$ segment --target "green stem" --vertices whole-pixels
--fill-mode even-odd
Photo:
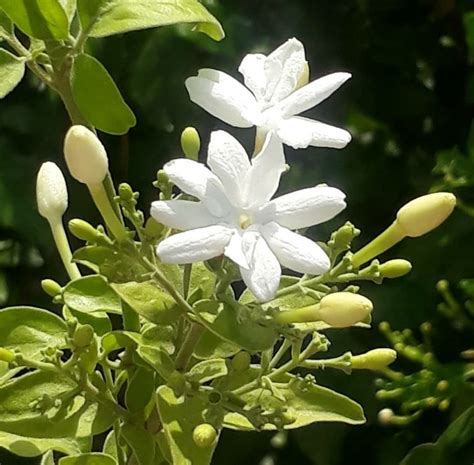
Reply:
[[[61,258],[65,268],[71,280],[79,279],[82,276],[76,264],[72,260],[72,254],[71,250],[64,228],[61,217],[56,219],[49,221],[52,233],[56,246]]]
[[[185,299],[189,298],[188,297],[190,286],[191,277],[192,269],[192,264],[186,264],[185,266],[184,264],[183,283],[183,294]]]
[[[280,347],[270,362],[269,367],[270,370],[274,368],[275,368],[278,363],[288,350],[291,346],[291,342],[290,342],[286,339],[284,339]]]
[[[175,362],[176,369],[180,371],[184,371],[185,370],[194,351],[195,347],[203,333],[205,328],[200,325],[193,323],[191,326],[177,355]]]

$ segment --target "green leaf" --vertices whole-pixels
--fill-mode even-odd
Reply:
[[[114,430],[111,430],[107,436],[104,442],[102,452],[107,455],[111,456],[117,460],[118,460],[117,445],[117,443]]]
[[[55,465],[53,451],[48,451],[42,458],[40,465]]]
[[[2,36],[5,35],[12,35],[14,31],[14,27],[13,24],[7,15],[0,8],[0,41],[2,40]]]
[[[202,323],[212,332],[219,337],[251,352],[267,350],[273,346],[278,336],[277,332],[272,328],[266,327],[250,319],[246,318],[239,319],[238,311],[222,303],[209,300],[202,300],[194,304],[194,308],[201,318]]]
[[[77,8],[77,4],[76,0],[59,0],[64,10],[65,11],[69,21],[69,23],[71,22],[75,14]]]
[[[0,99],[5,97],[7,95],[20,83],[24,76],[25,72],[25,61],[17,57],[4,49],[0,49]]]
[[[156,371],[164,380],[168,380],[175,369],[174,363],[170,357],[165,351],[161,349],[156,347],[146,346],[139,346],[137,350],[138,355]]]
[[[138,462],[138,465],[159,465],[155,461],[155,440],[152,434],[142,428],[129,424],[125,424],[121,429],[122,436],[129,445],[133,452]]]
[[[131,282],[120,284],[111,284],[112,287],[123,300],[135,311],[144,318],[156,324],[165,325],[175,322],[181,316],[181,312],[179,307],[171,296],[156,285],[153,281],[137,282]]]
[[[70,282],[63,290],[63,302],[71,309],[79,312],[88,313],[95,313],[93,312],[121,314],[122,310],[120,298],[110,286],[104,278],[98,275],[84,277]]]
[[[26,34],[37,39],[48,40],[63,40],[68,38],[69,32],[69,22],[66,14],[59,0],[0,0],[0,6],[16,25]]]
[[[227,375],[228,371],[225,359],[210,359],[198,363],[191,368],[188,373],[187,376],[189,380],[202,384]]]
[[[76,104],[83,116],[94,126],[98,129],[104,132],[116,135],[121,135],[127,133],[129,129],[136,125],[136,119],[131,109],[126,103],[112,78],[106,69],[98,60],[91,56],[86,54],[81,54],[75,58],[72,70],[71,79],[72,92]]]
[[[125,395],[125,403],[129,411],[133,414],[138,415],[143,414],[147,405],[148,405],[154,394],[155,386],[155,375],[153,371],[141,368],[137,368],[129,382]]]
[[[112,325],[110,319],[107,314],[102,312],[86,313],[69,308],[65,306],[63,308],[63,314],[65,319],[69,319],[73,317],[77,319],[80,324],[84,325],[88,324],[94,328],[95,333],[99,336],[101,336],[111,331],[112,329]]]
[[[59,460],[59,465],[117,465],[116,460],[112,457],[105,454],[99,453],[87,453],[74,456],[64,457]]]
[[[26,357],[35,359],[40,357],[40,351],[44,349],[58,347],[64,347],[66,343],[67,328],[65,322],[55,315],[45,310],[29,307],[11,307],[0,310],[0,346],[10,350],[18,349]]]
[[[228,358],[234,355],[240,351],[240,347],[226,340],[225,341],[208,330],[206,330],[199,340],[195,348],[193,355],[197,358],[203,360],[215,358]]]
[[[193,441],[192,434],[195,427],[205,422],[203,416],[203,411],[208,407],[200,398],[196,397],[189,398],[185,397],[176,398],[173,390],[166,386],[160,386],[157,391],[157,405],[162,423],[164,432],[169,446],[172,458],[174,463],[182,465],[209,465],[213,456],[214,447],[204,448],[199,448]]]
[[[215,40],[221,40],[224,36],[224,32],[220,24],[199,1],[195,0],[78,0],[79,15],[83,29],[89,29],[91,37],[102,37],[142,29],[181,23],[197,23],[196,30],[205,33]]]

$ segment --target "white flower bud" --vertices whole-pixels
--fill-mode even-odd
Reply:
[[[447,219],[454,209],[456,204],[456,198],[453,194],[444,192],[439,192],[419,197],[409,202],[398,211],[397,216],[397,222],[403,229],[406,236],[411,237],[419,237],[429,232],[437,227]]]
[[[323,321],[332,326],[341,328],[348,327],[363,321],[368,318],[373,309],[373,305],[371,301],[365,297],[358,294],[347,292],[337,292],[326,296],[321,300],[318,312],[318,317]]]
[[[107,175],[108,169],[108,159],[106,151],[103,145],[95,134],[84,126],[77,125],[71,127],[66,136],[64,144],[64,153],[67,165],[72,176],[80,182],[88,185],[101,183]]]
[[[377,371],[378,370],[382,370],[388,366],[395,361],[397,357],[397,353],[395,350],[386,348],[378,348],[359,355],[353,356],[351,360],[351,367],[354,369],[365,369]]]
[[[378,412],[378,419],[381,425],[390,425],[394,416],[394,413],[392,409],[388,408],[384,408]]]
[[[37,178],[36,190],[38,211],[41,215],[49,221],[59,219],[63,216],[68,206],[68,195],[66,183],[63,175],[59,167],[54,162],[44,162],[38,173]]]

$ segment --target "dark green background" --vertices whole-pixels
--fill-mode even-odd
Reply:
[[[251,150],[254,131],[229,128],[189,101],[183,81],[202,67],[218,68],[238,77],[237,68],[244,54],[255,51],[267,53],[293,35],[305,44],[312,79],[336,71],[349,71],[354,75],[351,81],[308,115],[351,130],[355,140],[341,151],[314,148],[296,151],[285,149],[292,171],[283,181],[282,191],[325,182],[347,192],[348,208],[330,223],[311,231],[316,239],[327,241],[330,231],[348,219],[363,231],[355,245],[361,246],[389,224],[398,208],[407,200],[427,192],[436,180],[432,172],[438,151],[456,146],[464,149],[474,108],[474,51],[468,47],[462,15],[474,7],[473,1],[439,0],[226,0],[205,2],[222,23],[228,37],[219,44],[184,27],[145,31],[93,42],[92,51],[104,62],[138,117],[138,126],[122,138],[105,137],[115,182],[126,181],[142,192],[141,206],[145,211],[157,194],[151,185],[157,170],[170,158],[180,156],[179,134],[189,124],[198,128],[206,145],[211,130],[227,128]],[[5,305],[20,304],[50,305],[38,286],[41,278],[50,277],[62,283],[65,279],[45,221],[35,212],[35,174],[44,160],[53,160],[62,165],[61,144],[69,121],[59,101],[29,76],[12,95],[0,103],[0,242],[0,276],[0,297]],[[366,373],[344,374],[326,372],[317,378],[320,383],[329,385],[363,403],[369,420],[365,426],[354,427],[332,424],[322,424],[291,433],[284,449],[272,448],[269,435],[225,432],[215,457],[215,464],[257,464],[270,455],[276,464],[340,465],[345,463],[388,465],[397,464],[414,445],[436,439],[449,423],[450,413],[429,412],[417,423],[404,429],[379,427],[375,413],[384,406],[374,399],[374,376]],[[457,211],[441,229],[419,240],[409,240],[387,252],[383,258],[404,257],[413,262],[415,268],[409,276],[380,286],[365,284],[362,292],[375,301],[375,322],[388,319],[394,328],[415,327],[427,319],[437,319],[435,308],[440,299],[435,290],[436,281],[444,277],[455,283],[464,277],[474,277],[473,220]],[[386,343],[375,328],[329,334],[334,343],[330,353],[361,352]],[[438,355],[448,361],[470,343],[441,320],[436,338]],[[82,216],[92,221],[99,221],[84,187],[68,178],[71,200],[67,218]],[[4,457],[1,465],[37,463]],[[474,193],[468,187],[460,193],[468,200]]]

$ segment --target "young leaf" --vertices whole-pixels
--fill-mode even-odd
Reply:
[[[145,408],[150,401],[154,393],[155,387],[155,375],[153,371],[141,368],[137,368],[129,382],[125,395],[125,403],[128,409],[132,414],[139,415],[143,415]]]
[[[90,313],[101,312],[121,314],[122,310],[120,298],[109,285],[105,279],[99,275],[93,275],[84,277],[70,282],[63,290],[63,299],[65,304],[71,309],[79,312]]]
[[[40,351],[44,349],[64,346],[67,330],[65,322],[53,314],[47,311],[31,307],[11,307],[0,310],[0,347],[12,350],[17,349],[26,357],[34,359],[40,357]]]
[[[83,29],[89,30],[89,34],[93,37],[102,37],[130,31],[182,23],[197,23],[196,30],[206,34],[215,40],[221,40],[224,36],[224,32],[220,24],[198,0],[78,0],[79,16]]]
[[[228,371],[226,363],[224,359],[211,359],[200,362],[193,366],[187,375],[189,380],[203,384],[217,378],[227,375]]]
[[[176,398],[172,389],[166,386],[160,386],[157,391],[157,405],[166,438],[169,446],[173,461],[176,464],[209,465],[214,451],[214,447],[201,448],[196,445],[193,440],[193,432],[196,426],[204,423],[203,412],[206,408],[206,404],[197,397],[190,398],[186,397]]]
[[[234,355],[240,351],[240,347],[232,343],[217,336],[210,331],[206,330],[196,345],[194,352],[194,356],[199,359],[203,360],[215,358],[227,358]]]
[[[122,436],[129,445],[132,450],[139,465],[157,465],[155,458],[155,441],[153,435],[147,431],[135,425],[125,424],[121,429]]]
[[[102,64],[92,56],[86,54],[82,54],[77,56],[74,62],[71,77],[71,83],[74,100],[80,111],[91,124],[101,131],[116,135],[121,135],[127,133],[129,129],[136,125],[136,119],[131,109],[126,103],[111,76]]]
[[[4,49],[0,49],[0,99],[4,98],[7,95],[20,83],[24,76],[25,72],[25,64],[24,60],[17,57]]]
[[[64,457],[59,460],[59,465],[117,465],[117,461],[112,457],[105,454],[99,453],[87,453],[74,456]]]
[[[67,39],[69,34],[69,22],[66,13],[59,0],[0,0],[0,6],[16,25],[26,34],[37,39],[48,40],[60,40]]]

